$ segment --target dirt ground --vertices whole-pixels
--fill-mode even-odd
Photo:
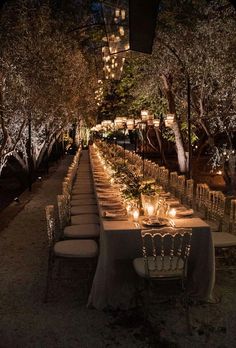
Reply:
[[[195,304],[191,306],[191,317],[193,330],[192,335],[188,335],[183,310],[178,304],[156,304],[151,307],[149,317],[145,321],[139,310],[119,311],[99,311],[86,308],[87,297],[83,285],[80,281],[80,274],[78,269],[74,281],[68,283],[56,284],[53,298],[47,304],[43,303],[47,264],[47,251],[44,207],[48,204],[55,204],[57,194],[61,193],[61,184],[71,158],[67,157],[56,166],[51,169],[49,177],[34,186],[32,194],[22,197],[21,208],[13,214],[10,211],[15,209],[17,203],[14,203],[2,212],[0,218],[0,226],[5,226],[0,233],[0,348],[93,348],[115,347],[132,348],[165,347],[210,347],[229,348],[236,347],[236,276],[235,271],[217,272],[216,277],[215,293],[221,300],[219,304]]]

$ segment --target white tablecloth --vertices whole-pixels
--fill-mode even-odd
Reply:
[[[126,308],[130,306],[134,297],[135,285],[137,277],[133,268],[132,261],[134,258],[142,256],[142,241],[140,231],[131,221],[108,221],[101,216],[101,209],[98,198],[98,204],[100,212],[101,225],[100,246],[100,252],[97,267],[88,301],[88,305],[98,309],[113,308]],[[215,276],[214,251],[210,229],[204,221],[199,218],[182,218],[174,220],[176,227],[190,227],[193,231],[190,256],[188,263],[188,270],[187,285],[189,293],[194,296],[203,300],[207,300],[211,298],[214,285]],[[92,155],[91,159],[92,167],[96,167],[97,163]]]

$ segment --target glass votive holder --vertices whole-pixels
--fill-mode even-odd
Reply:
[[[132,204],[130,203],[126,203],[126,207],[127,215],[130,216],[131,214],[132,208]]]
[[[138,222],[140,214],[139,208],[134,208],[132,211],[132,213],[133,221]]]
[[[172,218],[176,217],[176,209],[172,208],[168,211],[168,216]]]
[[[150,217],[154,215],[155,208],[154,205],[150,204],[146,204],[146,210],[148,217]]]

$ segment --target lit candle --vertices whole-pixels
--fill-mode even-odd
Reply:
[[[176,209],[173,208],[169,210],[168,215],[172,218],[174,218],[176,215]]]
[[[133,217],[133,220],[137,222],[139,218],[139,215],[140,213],[138,208],[134,208],[136,209],[133,209],[132,213]]]
[[[154,213],[154,206],[151,204],[147,204],[146,207],[147,214],[149,217],[153,215]]]
[[[132,206],[131,205],[129,202],[126,206],[126,208],[128,216],[130,215]]]
[[[115,16],[118,17],[120,16],[120,9],[116,9],[115,12]]]

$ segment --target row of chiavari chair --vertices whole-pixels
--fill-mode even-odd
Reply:
[[[98,240],[100,233],[100,229],[98,212],[96,198],[94,192],[93,182],[89,156],[88,150],[83,150],[79,148],[69,167],[66,175],[62,183],[62,192],[57,197],[57,209],[52,205],[46,207],[46,213],[48,240],[49,249],[48,268],[47,283],[45,297],[46,302],[52,289],[53,281],[52,283],[54,265],[56,260],[60,263],[64,260],[73,260],[82,265],[83,273],[86,268],[85,276],[81,280],[86,287],[87,292],[89,289],[89,284],[92,278],[91,277],[94,271],[98,253]]]
[[[225,195],[221,191],[211,190],[206,183],[195,183],[193,179],[188,179],[182,174],[180,175],[175,171],[170,172],[168,169],[149,160],[144,159],[133,152],[127,152],[126,157],[133,163],[144,168],[144,178],[152,178],[156,180],[156,182],[166,190],[170,192],[184,204],[194,209],[196,214],[205,220],[209,224],[211,228],[214,246],[217,248],[221,248],[236,247],[236,199],[234,198],[230,200],[229,209],[227,209],[227,200]]]

